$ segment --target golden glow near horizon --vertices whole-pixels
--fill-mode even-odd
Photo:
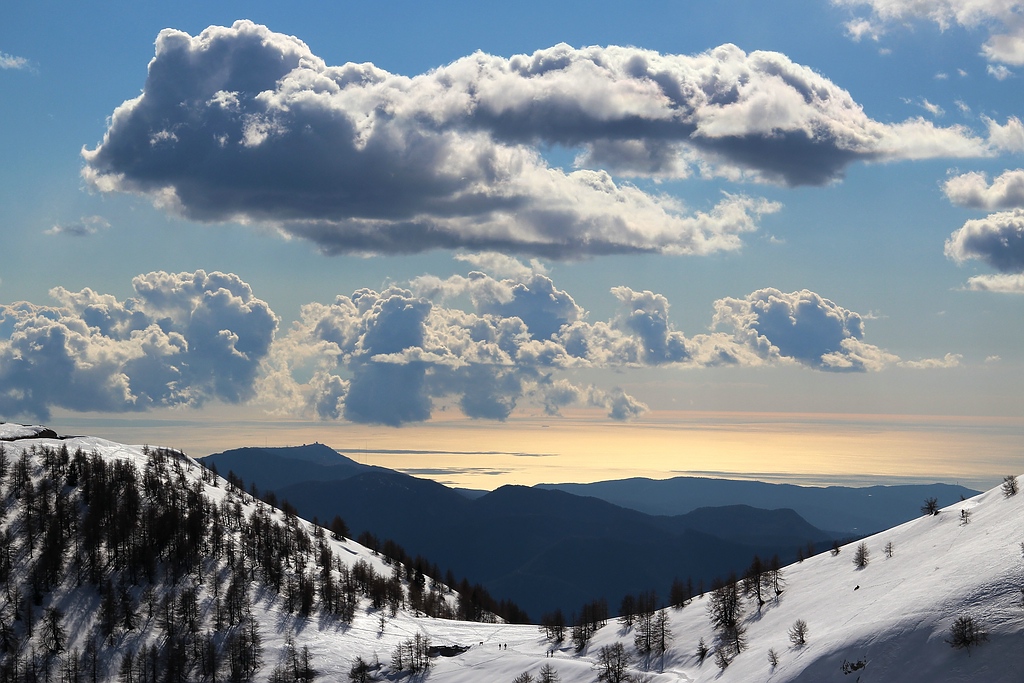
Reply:
[[[214,410],[199,420],[115,420],[66,415],[66,422],[81,427],[55,427],[64,432],[83,431],[122,442],[159,444],[182,449],[195,457],[242,446],[285,446],[321,442],[362,463],[383,466],[460,487],[490,490],[502,485],[595,481],[633,477],[667,478],[680,475],[744,478],[815,485],[944,481],[982,488],[994,486],[1004,474],[1024,472],[1024,419],[1013,418],[654,411],[632,423],[614,423],[598,413],[580,411],[559,417],[517,417],[502,423],[476,421],[460,417],[395,428],[365,425],[268,419],[264,421],[238,420]]]

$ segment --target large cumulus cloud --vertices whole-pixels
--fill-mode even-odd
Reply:
[[[133,279],[136,296],[124,301],[86,289],[75,293],[59,287],[50,292],[59,305],[43,306],[25,303],[0,306],[0,413],[27,414],[46,419],[52,406],[81,411],[139,411],[156,406],[201,405],[212,398],[235,403],[251,399],[262,359],[268,354],[278,320],[267,304],[254,296],[249,286],[235,275],[200,271],[190,273],[152,272]]]
[[[1012,210],[994,213],[982,219],[969,220],[945,242],[945,254],[951,259],[959,263],[969,260],[979,260],[999,271],[1002,275],[983,275],[971,277],[968,287],[976,290],[1024,293],[1024,223],[1024,207]]]
[[[737,341],[768,361],[791,361],[821,370],[838,371],[855,371],[878,370],[899,358],[863,341],[864,327],[863,317],[809,290],[786,293],[767,287],[740,298],[726,298],[718,300],[715,305],[714,325],[731,328]]]
[[[960,357],[908,361],[865,341],[864,317],[808,290],[788,293],[766,288],[741,298],[723,298],[714,303],[713,331],[688,336],[671,322],[669,301],[663,294],[621,286],[610,289],[620,307],[609,320],[596,320],[541,270],[493,254],[467,259],[479,266],[494,264],[506,276],[500,278],[479,270],[446,278],[424,275],[402,287],[392,286],[382,291],[363,289],[337,297],[332,303],[305,305],[300,321],[277,343],[270,365],[278,368],[273,384],[277,406],[311,413],[321,418],[398,425],[422,420],[449,407],[475,418],[506,420],[519,405],[529,405],[551,414],[571,405],[600,406],[614,419],[631,419],[647,410],[642,401],[618,388],[607,389],[575,381],[578,370],[617,370],[657,367],[680,370],[724,366],[800,365],[820,371],[873,372],[891,365],[925,369],[951,366]]]
[[[892,24],[902,24],[915,19],[932,21],[944,31],[955,24],[970,29],[981,27],[988,31],[988,38],[982,47],[983,54],[991,61],[1012,64],[1024,64],[1024,8],[1019,0],[832,0],[833,4],[855,8],[864,8],[868,10],[867,14],[858,16],[846,25],[850,33],[856,40],[865,37],[877,38]]]
[[[211,27],[195,37],[170,29],[160,33],[142,94],[116,108],[101,144],[84,152],[86,181],[99,190],[133,192],[194,220],[262,222],[314,242],[325,252],[405,252],[458,247],[564,257],[615,252],[705,253],[738,247],[742,235],[756,229],[759,215],[779,209],[776,204],[745,196],[725,196],[716,206],[697,211],[614,178],[612,174],[683,177],[695,171],[793,185],[827,183],[840,177],[852,161],[988,155],[988,142],[959,127],[940,128],[920,118],[890,125],[872,120],[843,88],[776,52],[745,52],[729,44],[695,56],[665,55],[637,48],[560,46],[507,59],[478,52],[415,78],[395,75],[369,64],[327,65],[299,40],[242,20],[231,27]],[[571,172],[549,166],[538,151],[545,144],[579,149],[579,167]]]
[[[603,404],[605,394],[594,387],[579,387],[553,378],[553,372],[570,364],[563,350],[523,320],[543,320],[544,329],[555,329],[549,304],[530,294],[526,284],[496,280],[477,271],[467,278],[454,278],[450,283],[433,278],[420,278],[412,285],[424,295],[394,285],[380,292],[367,289],[336,297],[332,304],[309,304],[303,308],[301,319],[280,343],[275,361],[284,367],[283,376],[294,378],[297,367],[311,363],[314,381],[288,391],[294,404],[324,419],[343,417],[352,421],[396,425],[428,419],[435,409],[451,404],[470,417],[504,420],[524,396],[530,396],[550,412],[574,403]],[[473,296],[478,313],[441,304],[456,289],[477,286],[480,291]],[[520,313],[483,312],[504,305]],[[516,304],[517,293],[525,299]],[[512,290],[503,301],[504,290]]]

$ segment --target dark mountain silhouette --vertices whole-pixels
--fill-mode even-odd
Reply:
[[[268,482],[267,488],[278,488],[305,481],[330,481],[343,479],[370,470],[371,466],[363,465],[342,455],[325,445],[316,443],[302,446],[265,448],[247,447],[229,450],[206,457],[202,460],[207,467],[216,466],[217,471],[223,476],[233,472],[243,478],[246,483],[253,482],[262,487],[262,482]]]
[[[382,540],[394,540],[410,554],[443,560],[457,576],[473,577],[491,592],[512,599],[533,618],[559,607],[568,615],[588,600],[604,596],[615,611],[623,595],[654,589],[665,599],[673,579],[691,577],[696,584],[746,568],[755,553],[767,558],[776,553],[787,563],[810,541],[824,548],[835,536],[811,526],[790,509],[769,511],[741,505],[698,511],[686,516],[656,517],[595,498],[524,486],[505,486],[474,499],[438,483],[382,468],[368,468],[361,472],[329,466],[317,470],[297,461],[289,472],[288,453],[255,449],[257,458],[210,456],[223,474],[227,462],[235,474],[293,505],[302,517],[327,521],[340,514],[355,536],[367,530]],[[320,480],[296,481],[298,471],[319,474]]]
[[[935,497],[941,507],[980,493],[961,486],[944,484],[855,487],[834,486],[814,487],[748,481],[691,477],[676,477],[665,480],[633,478],[584,484],[570,483],[537,485],[540,488],[596,497],[621,506],[654,515],[679,515],[704,507],[717,507],[741,503],[764,509],[791,508],[817,528],[830,529],[844,534],[861,536],[898,525],[918,515],[920,506],[927,498]]]
[[[755,546],[759,545],[784,546],[795,538],[818,541],[824,536],[833,539],[852,535],[844,532],[823,531],[813,526],[792,509],[784,508],[769,510],[757,508],[747,505],[729,505],[725,506],[699,508],[682,515],[653,517],[662,528],[678,533],[689,531],[727,538],[738,543]]]

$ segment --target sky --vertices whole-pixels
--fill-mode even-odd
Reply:
[[[169,8],[153,3],[6,3],[0,17],[0,418],[120,438],[139,432],[200,455],[247,442],[322,441],[378,461],[471,486],[697,472],[819,479],[954,478],[990,485],[1024,465],[1024,314],[1024,4],[1005,0],[846,0],[677,2],[418,3],[179,3]]]

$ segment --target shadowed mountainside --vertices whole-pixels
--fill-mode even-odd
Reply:
[[[408,553],[443,562],[457,575],[471,577],[492,592],[513,600],[535,618],[558,607],[568,614],[588,600],[604,596],[614,609],[623,595],[653,589],[666,600],[673,578],[692,578],[695,585],[746,567],[755,553],[767,559],[776,553],[787,563],[810,542],[822,548],[837,535],[811,526],[790,509],[764,510],[741,504],[694,511],[687,515],[653,516],[593,498],[533,487],[505,486],[473,500],[439,483],[382,468],[367,468],[336,454],[342,464],[329,466],[288,459],[302,450],[241,449],[203,459],[225,474],[228,468],[246,482],[288,501],[302,516],[327,522],[339,514],[355,536],[367,530],[381,540],[390,539],[402,545]]]
[[[850,487],[841,486],[815,487],[736,480],[689,477],[676,477],[664,480],[636,478],[588,483],[539,484],[538,488],[563,491],[583,496],[593,496],[621,506],[654,515],[681,515],[701,507],[716,507],[741,503],[764,509],[790,508],[816,527],[861,536],[900,524],[918,515],[921,504],[928,498],[935,497],[941,507],[980,493],[962,486],[945,484]]]

